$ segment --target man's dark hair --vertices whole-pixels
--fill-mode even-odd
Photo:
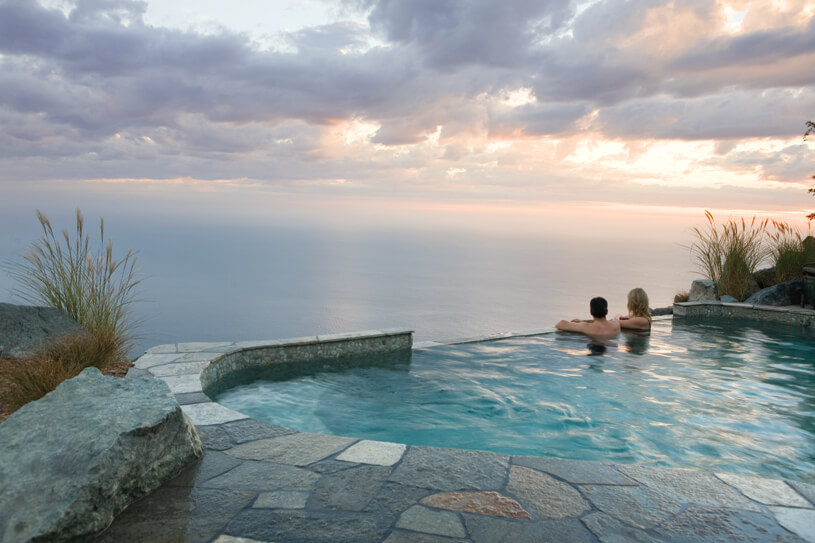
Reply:
[[[596,297],[590,300],[590,311],[591,315],[595,318],[603,318],[607,315],[608,311],[608,304],[606,300],[602,297]]]

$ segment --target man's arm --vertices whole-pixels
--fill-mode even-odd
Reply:
[[[571,321],[561,320],[555,325],[556,329],[564,331],[568,331],[586,333],[590,329],[589,326],[593,321]]]

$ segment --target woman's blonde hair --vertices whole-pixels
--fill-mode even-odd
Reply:
[[[628,293],[627,300],[627,307],[631,316],[638,317],[643,317],[647,318],[649,323],[652,321],[649,306],[649,301],[647,293],[641,288],[634,288]]]

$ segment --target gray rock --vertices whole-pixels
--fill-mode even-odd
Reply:
[[[745,300],[745,303],[757,305],[781,306],[796,305],[800,305],[802,297],[804,293],[804,282],[800,280],[795,280],[775,285],[757,292]]]
[[[738,301],[735,297],[728,295],[725,295],[721,296],[720,301],[724,303],[738,303]]]
[[[770,268],[765,268],[757,271],[753,273],[753,278],[756,282],[759,288],[760,289],[767,288],[776,284],[777,284],[775,269],[774,266]]]
[[[718,300],[718,288],[714,280],[703,279],[705,280],[694,280],[692,283],[688,300],[690,302],[695,302],[705,300]]]
[[[673,307],[664,307],[662,308],[651,308],[649,313],[653,316],[664,316],[673,314]]]
[[[61,310],[53,308],[16,305],[4,303],[0,303],[0,357],[13,358],[25,358],[31,355],[40,347],[62,337],[84,331],[83,327]]]
[[[40,400],[25,405],[0,425],[0,540],[8,543],[33,540],[66,541],[86,538],[108,526],[115,515],[129,504],[160,486],[203,452],[192,422],[186,418],[165,383],[151,379],[122,379],[102,375],[96,368],[87,368],[77,377],[64,382]]]

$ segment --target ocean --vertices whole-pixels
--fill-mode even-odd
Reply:
[[[271,339],[397,327],[415,330],[414,341],[449,339],[553,326],[560,318],[588,318],[588,300],[596,295],[608,298],[611,315],[624,313],[626,292],[636,286],[647,290],[653,308],[671,305],[675,292],[688,289],[696,276],[686,244],[692,241],[687,227],[666,228],[641,222],[639,231],[626,227],[626,218],[565,216],[523,219],[511,213],[478,217],[483,210],[382,211],[364,214],[354,210],[281,208],[267,213],[243,213],[240,208],[216,215],[190,209],[172,214],[159,206],[152,214],[125,209],[104,211],[107,232],[114,240],[114,252],[121,256],[131,245],[136,251],[143,279],[132,315],[141,322],[134,356],[154,344]],[[41,234],[32,208],[4,214],[0,244],[0,262],[18,261],[30,243]],[[45,209],[56,229],[73,230],[72,209],[61,209],[53,216]],[[6,272],[0,275],[0,301],[21,303],[12,293],[15,284]],[[98,236],[98,214],[85,213],[92,239]]]

